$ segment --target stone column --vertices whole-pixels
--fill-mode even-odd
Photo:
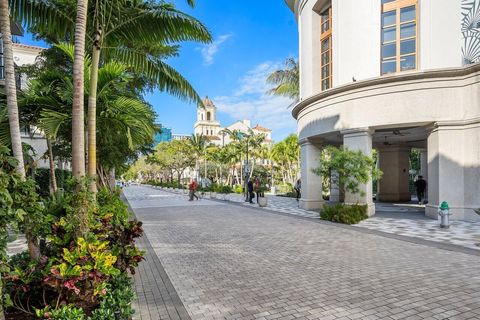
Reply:
[[[420,155],[420,170],[419,175],[422,175],[424,179],[428,181],[428,156],[427,149],[419,149]]]
[[[308,139],[304,139],[299,142],[301,147],[301,179],[302,187],[301,191],[300,208],[308,210],[318,209],[323,206],[324,202],[322,195],[322,178],[311,171],[314,169],[320,167],[321,151],[320,147],[314,144]]]
[[[411,195],[409,189],[409,156],[410,148],[398,146],[386,146],[378,149],[379,163],[379,169],[384,173],[378,183],[377,200],[389,202],[406,202],[411,200]]]
[[[473,210],[480,207],[478,192],[480,185],[479,172],[478,174],[479,162],[478,156],[480,149],[478,146],[480,134],[480,129],[460,124],[452,123],[437,124],[428,136],[428,197],[429,201],[426,207],[426,215],[432,218],[438,218],[438,208],[442,201],[447,201],[450,207],[451,219],[470,220],[478,220],[478,217]]]
[[[329,201],[337,203],[340,202],[340,190],[336,182],[338,181],[338,172],[335,171],[331,173],[330,186],[330,194]]]
[[[366,155],[371,156],[372,152],[372,135],[373,131],[368,128],[360,128],[358,129],[354,129],[342,131],[343,136],[344,146],[349,149],[354,151],[358,150],[362,151]],[[373,201],[372,181],[370,180],[368,183],[360,185],[361,193],[355,194],[348,192],[345,193],[345,204],[364,204],[368,206],[368,215],[371,216],[375,214],[375,208]]]

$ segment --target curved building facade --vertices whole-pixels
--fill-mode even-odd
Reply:
[[[412,147],[421,151],[421,173],[428,181],[428,201],[425,214],[436,218],[439,204],[446,200],[450,205],[453,219],[480,220],[474,209],[480,208],[480,78],[480,11],[480,0],[285,0],[296,16],[299,31],[300,89],[300,102],[293,108],[293,116],[297,119],[302,158],[302,207],[308,209],[319,208],[323,203],[321,191],[322,179],[311,172],[313,168],[318,167],[321,148],[326,145],[341,145],[370,154],[374,148],[378,151],[379,165],[384,174],[377,187],[377,199],[381,201],[409,201],[409,154]],[[372,187],[371,183],[362,186],[364,196],[345,194],[345,203],[368,203],[370,214],[374,214]],[[338,198],[338,191],[331,189],[331,198]]]

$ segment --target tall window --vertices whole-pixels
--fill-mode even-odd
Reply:
[[[210,121],[211,119],[211,113],[209,112],[207,112],[207,120]]]
[[[382,57],[381,68],[382,75],[392,73],[417,69],[418,49],[418,37],[417,33],[418,17],[418,0],[382,0],[382,46],[381,53]]]
[[[332,84],[332,8],[330,7],[321,13],[321,34],[320,38],[321,44],[321,91],[331,88]]]

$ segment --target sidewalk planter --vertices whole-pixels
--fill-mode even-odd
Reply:
[[[268,203],[268,201],[266,197],[259,197],[258,199],[258,203],[260,207],[266,207]]]

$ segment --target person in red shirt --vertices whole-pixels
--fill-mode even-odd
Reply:
[[[197,180],[195,179],[193,179],[191,183],[189,185],[189,201],[193,201],[194,196],[197,199],[195,200],[199,200],[199,198],[196,194],[197,189],[198,187]]]

